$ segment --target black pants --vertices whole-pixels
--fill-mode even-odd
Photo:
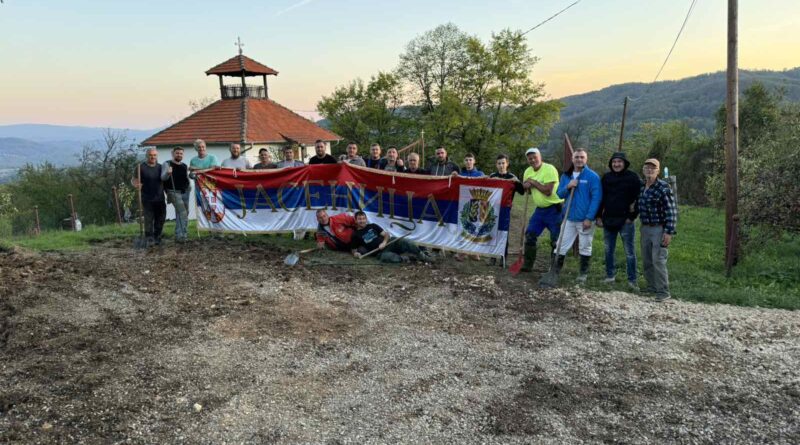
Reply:
[[[166,216],[166,203],[163,201],[148,202],[143,202],[144,226],[145,236],[149,238],[160,239]]]

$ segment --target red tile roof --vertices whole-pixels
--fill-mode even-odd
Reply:
[[[206,75],[234,75],[239,76],[244,69],[246,76],[267,75],[278,75],[277,71],[271,68],[253,60],[243,55],[238,55],[206,71]]]
[[[341,140],[341,136],[320,127],[311,121],[268,99],[236,99],[220,100],[146,139],[140,144],[145,146],[182,145],[190,144],[199,137],[209,144],[241,142],[256,143],[277,143],[281,144],[295,141],[304,144],[312,144],[318,139],[329,141]]]

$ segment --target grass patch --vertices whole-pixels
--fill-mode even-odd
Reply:
[[[778,240],[763,237],[764,243],[753,242],[730,278],[725,276],[723,257],[724,213],[715,209],[681,206],[677,234],[673,240],[668,263],[673,298],[702,302],[793,309],[800,309],[800,239],[786,235]],[[133,240],[139,230],[138,223],[122,225],[86,226],[81,232],[59,231],[44,232],[38,237],[17,237],[0,241],[0,249],[7,249],[14,245],[35,250],[49,251],[64,250],[86,250],[95,244],[117,239]],[[619,240],[616,253],[618,282],[610,285],[601,282],[605,276],[603,231],[598,228],[595,233],[592,265],[587,288],[602,291],[626,289],[624,251]],[[245,244],[266,244],[282,250],[297,250],[313,246],[313,240],[296,241],[289,235],[250,235],[244,238],[234,235],[239,242]],[[570,284],[577,272],[577,259],[568,256],[562,278],[562,284]],[[540,269],[547,264],[543,252],[549,251],[549,236],[540,238]],[[522,196],[516,196],[513,221],[518,222],[522,217],[524,202]],[[510,235],[512,252],[516,251],[521,227],[514,226]],[[172,238],[175,223],[167,222],[164,231],[166,239]],[[198,238],[195,222],[190,221],[189,238]],[[641,258],[639,260],[639,286],[644,287]],[[199,238],[214,236],[206,232],[201,232]],[[638,254],[638,228],[636,248]]]

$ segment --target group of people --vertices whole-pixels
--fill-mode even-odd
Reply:
[[[635,292],[639,292],[636,251],[634,246],[635,230],[634,220],[640,218],[640,250],[648,292],[655,294],[656,301],[664,301],[670,298],[667,264],[668,248],[676,232],[677,206],[671,189],[665,181],[659,178],[660,161],[653,158],[645,160],[642,170],[644,181],[630,169],[630,163],[623,152],[614,153],[608,161],[609,171],[601,177],[588,166],[588,153],[582,148],[574,150],[571,168],[559,176],[555,167],[542,161],[541,152],[535,147],[525,152],[529,166],[523,174],[522,187],[533,198],[534,210],[526,227],[522,271],[531,271],[537,254],[537,240],[547,229],[549,233],[552,252],[551,260],[556,274],[560,273],[567,254],[577,239],[579,255],[578,283],[585,283],[588,277],[595,227],[603,227],[605,244],[606,283],[613,283],[616,279],[615,249],[618,236],[622,238],[626,259],[628,287]]]
[[[631,290],[639,292],[634,220],[640,218],[640,246],[648,292],[655,293],[657,302],[670,299],[667,265],[668,248],[676,232],[677,210],[673,194],[668,184],[659,178],[660,164],[657,159],[646,159],[642,170],[644,181],[632,171],[624,152],[614,153],[608,161],[609,171],[601,177],[588,166],[588,153],[582,147],[574,150],[571,168],[560,175],[554,166],[544,162],[538,147],[526,151],[528,166],[521,181],[509,171],[510,161],[507,155],[498,155],[495,163],[496,171],[487,176],[514,181],[516,192],[532,199],[534,208],[525,230],[523,271],[532,271],[537,254],[538,237],[548,229],[554,273],[560,273],[569,250],[577,239],[579,256],[578,284],[585,283],[588,277],[595,228],[600,226],[604,230],[606,275],[605,282],[612,283],[616,280],[615,250],[617,237],[621,237],[626,257],[627,281]],[[183,162],[184,150],[176,146],[172,151],[172,159],[159,165],[155,148],[147,150],[145,161],[137,166],[132,182],[141,192],[146,237],[149,244],[160,245],[167,203],[172,203],[176,213],[175,239],[180,243],[187,240],[190,181],[194,171],[217,167],[240,169],[274,169],[306,165],[295,158],[292,146],[283,147],[283,160],[273,163],[269,149],[259,149],[259,163],[253,164],[243,155],[239,144],[230,144],[230,157],[221,162],[207,151],[205,142],[199,139],[193,144],[198,154],[187,165]],[[430,256],[427,251],[402,238],[391,239],[388,231],[368,221],[365,212],[329,216],[324,209],[316,213],[318,225],[316,236],[318,247],[350,252],[357,257],[375,253],[381,261],[395,263],[413,260],[429,261]],[[412,152],[403,160],[395,146],[388,147],[384,156],[380,144],[371,144],[369,155],[360,157],[357,143],[349,142],[345,154],[337,158],[328,154],[324,141],[315,141],[315,155],[310,158],[309,164],[332,164],[343,162],[384,171],[441,176],[488,177],[475,166],[475,154],[466,153],[462,167],[451,161],[444,146],[438,147],[428,168],[422,168],[419,155]]]

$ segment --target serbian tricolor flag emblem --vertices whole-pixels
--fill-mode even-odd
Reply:
[[[306,166],[274,170],[254,170],[238,171],[227,169],[208,170],[197,174],[195,192],[198,208],[198,224],[203,230],[257,233],[284,233],[302,230],[317,230],[316,214],[317,209],[326,209],[330,215],[361,210],[366,213],[370,222],[378,224],[394,236],[408,235],[406,239],[426,246],[461,252],[503,257],[507,243],[514,189],[514,182],[502,179],[424,176],[382,171],[344,164]]]

